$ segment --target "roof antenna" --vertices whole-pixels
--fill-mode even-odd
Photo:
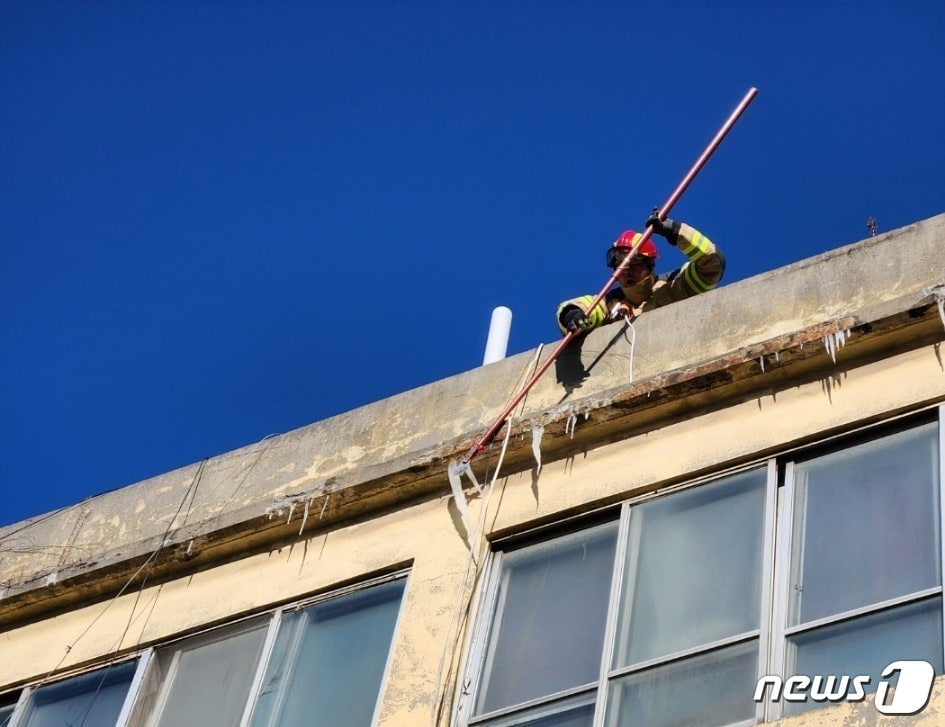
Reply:
[[[872,237],[876,235],[877,227],[877,221],[871,216],[869,216],[866,222],[866,225],[870,235]]]

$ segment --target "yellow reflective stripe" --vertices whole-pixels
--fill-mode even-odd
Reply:
[[[692,289],[697,293],[703,293],[711,290],[714,286],[706,284],[698,275],[694,265],[688,261],[683,267],[683,272],[685,279]]]
[[[696,231],[690,243],[684,247],[681,247],[681,251],[693,260],[697,260],[709,253],[708,244],[708,238],[705,238],[700,232]]]
[[[561,323],[560,317],[564,308],[572,305],[581,308],[590,323],[590,328],[595,328],[606,322],[607,318],[607,311],[601,302],[591,311],[587,313],[587,309],[594,300],[594,296],[590,295],[586,295],[564,301],[558,306],[556,313],[556,320],[559,328],[564,335],[568,332]]]
[[[582,308],[594,328],[606,320],[606,311],[600,303],[589,311],[587,309],[594,300],[594,296],[588,295],[580,298]]]

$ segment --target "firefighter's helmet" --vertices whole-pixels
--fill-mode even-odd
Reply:
[[[616,269],[638,242],[642,235],[632,230],[625,230],[607,251],[606,262],[608,267]],[[652,267],[658,257],[657,248],[651,240],[647,239],[637,252],[637,257],[647,259]]]

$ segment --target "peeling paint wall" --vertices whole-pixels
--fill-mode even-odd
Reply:
[[[794,717],[784,719],[774,723],[780,727],[941,727],[945,722],[945,677],[938,677],[934,684],[928,706],[918,714],[910,716],[885,716],[878,712],[873,703],[872,696],[859,703],[844,703],[819,709]]]

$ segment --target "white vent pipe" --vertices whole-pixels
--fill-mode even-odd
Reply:
[[[506,355],[512,317],[512,312],[508,307],[500,306],[494,309],[492,313],[489,331],[483,361],[483,365],[502,360]]]

